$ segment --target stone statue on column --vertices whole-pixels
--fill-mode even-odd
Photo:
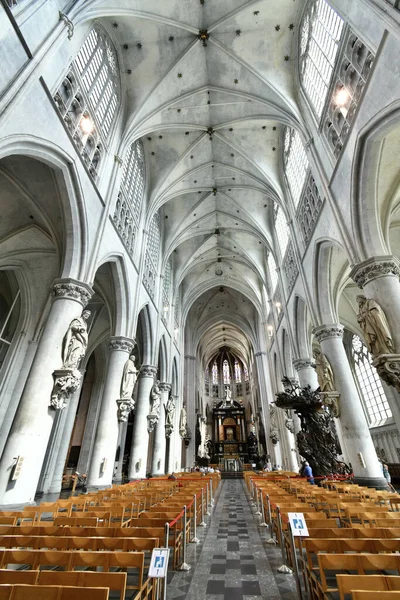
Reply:
[[[359,306],[359,312],[357,316],[357,320],[363,332],[363,336],[369,352],[375,358],[383,354],[394,354],[395,350],[392,338],[386,318],[385,313],[377,302],[371,299],[367,299],[364,295],[358,295],[356,299]]]
[[[127,422],[130,412],[133,410],[135,403],[133,396],[134,388],[137,380],[138,372],[136,367],[134,354],[132,353],[129,357],[124,366],[121,382],[120,391],[120,397],[117,401],[118,407],[118,420],[121,422]]]
[[[148,420],[148,432],[150,433],[153,431],[155,426],[159,419],[160,414],[161,400],[161,392],[159,386],[160,382],[157,380],[154,384],[151,390],[150,395],[150,412],[147,418]]]
[[[319,387],[321,392],[331,392],[335,391],[334,377],[331,365],[325,355],[316,348],[313,353],[315,361],[315,368],[317,375]]]
[[[185,406],[183,406],[181,410],[180,416],[179,427],[179,432],[180,436],[182,439],[186,437],[187,433],[187,415]]]
[[[207,418],[202,415],[199,419],[200,441],[197,454],[201,458],[211,459],[207,451],[207,442],[209,441],[209,437],[207,435]]]
[[[269,406],[270,428],[270,436],[269,436],[273,444],[275,445],[278,443],[279,439],[278,428],[276,408],[274,405],[270,404]]]
[[[174,429],[175,404],[175,400],[174,395],[170,394],[167,404],[165,408],[166,414],[165,423],[165,427],[166,437],[169,439]]]
[[[64,409],[67,405],[68,401],[73,393],[77,391],[80,385],[82,376],[79,370],[80,364],[86,353],[88,342],[87,321],[91,314],[89,310],[84,310],[80,316],[72,320],[64,337],[62,348],[62,356],[63,364],[62,368],[53,372],[54,383],[51,395],[50,407],[56,409]]]

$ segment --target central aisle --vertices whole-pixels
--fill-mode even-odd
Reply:
[[[260,537],[257,518],[249,504],[246,494],[243,480],[223,480],[216,495],[216,505],[211,517],[207,519],[208,524],[204,541],[197,564],[192,562],[192,571],[185,576],[188,587],[186,595],[182,594],[180,598],[188,600],[235,600],[265,598],[272,600],[293,600],[297,599],[292,575],[279,575],[276,570],[279,565],[280,550],[265,545],[268,530],[264,530],[264,543]],[[173,593],[168,598],[178,597]],[[266,549],[270,557],[270,561],[266,553]]]

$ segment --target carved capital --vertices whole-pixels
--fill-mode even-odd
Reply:
[[[382,354],[373,360],[372,364],[376,368],[379,375],[387,384],[395,388],[400,394],[400,354]]]
[[[63,410],[67,405],[69,400],[73,393],[77,391],[81,383],[82,375],[80,371],[76,369],[58,369],[53,372],[54,383],[49,406],[56,410]]]
[[[254,354],[256,355],[253,356],[257,357],[255,358],[265,356],[268,354],[265,352],[260,351]]]
[[[56,279],[53,284],[53,289],[52,291],[54,300],[59,299],[71,299],[80,303],[84,307],[88,304],[94,292],[92,288],[87,284],[70,278],[64,279]]]
[[[301,358],[297,359],[291,360],[294,367],[297,372],[304,369],[312,367],[313,363],[310,358]]]
[[[155,378],[157,374],[157,367],[153,365],[142,365],[141,369],[140,370],[140,376],[143,377],[148,377]]]
[[[324,325],[313,328],[313,332],[319,342],[331,338],[342,338],[343,334],[343,326],[340,324],[327,324],[329,325]]]
[[[373,257],[354,266],[351,271],[350,276],[361,289],[370,282],[380,277],[393,276],[398,279],[400,276],[400,262],[398,258],[389,254],[388,256],[381,256]]]
[[[130,354],[135,346],[135,341],[129,338],[121,336],[114,336],[110,338],[109,345],[109,352],[117,351],[121,351],[126,352]]]
[[[118,413],[118,420],[121,422],[126,422],[128,419],[129,415],[134,408],[135,404],[135,403],[134,399],[126,400],[128,399],[119,399],[118,401],[117,399]]]
[[[173,386],[169,383],[164,382],[160,382],[159,384],[159,388],[161,392],[167,392],[171,391],[172,387]]]
[[[191,355],[185,355],[185,357],[184,358],[188,360],[192,360],[195,361],[196,359],[196,357]]]

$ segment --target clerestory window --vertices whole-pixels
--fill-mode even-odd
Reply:
[[[286,127],[284,133],[284,169],[288,185],[295,207],[298,205],[304,186],[307,174],[309,170],[309,164],[304,145],[297,130]]]
[[[300,75],[303,88],[319,121],[325,104],[344,25],[343,21],[328,3],[324,0],[311,0],[308,5],[302,21],[300,40]]]

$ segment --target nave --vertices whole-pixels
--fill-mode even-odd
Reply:
[[[174,572],[169,583],[167,596],[169,600],[254,600],[265,598],[272,600],[297,600],[296,587],[293,574],[279,574],[278,569],[282,562],[281,552],[278,546],[267,546],[268,528],[259,528],[260,518],[255,515],[256,508],[251,507],[243,479],[221,480],[215,498],[215,503],[205,529],[198,527],[197,534],[201,544],[188,544],[188,563],[192,566],[189,572]]]

